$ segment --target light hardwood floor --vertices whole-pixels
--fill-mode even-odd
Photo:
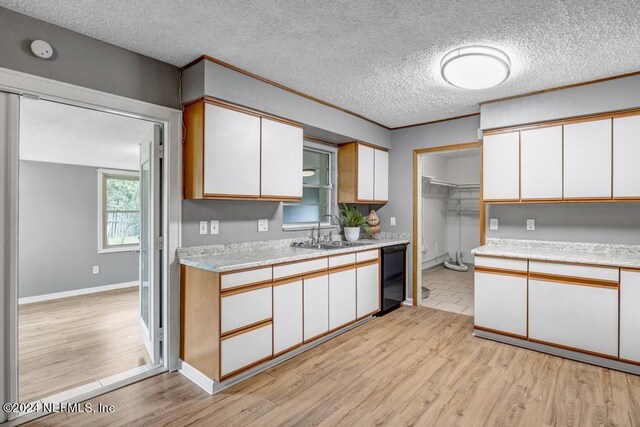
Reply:
[[[19,306],[19,401],[29,402],[119,373],[148,363],[148,357],[138,332],[138,288],[117,290],[24,305]]]
[[[265,426],[288,425],[324,425],[367,426],[377,424],[389,425],[452,426],[505,425],[523,426],[588,425],[640,426],[640,377],[630,375],[473,337],[471,317],[423,307],[404,307],[386,316],[376,319],[214,396],[210,396],[177,373],[168,373],[148,379],[92,400],[96,406],[98,402],[116,405],[113,414],[56,414],[40,420],[37,425],[168,425],[246,425]]]

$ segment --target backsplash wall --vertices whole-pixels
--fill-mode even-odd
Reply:
[[[640,244],[640,203],[566,203],[564,204],[521,204],[487,205],[487,213],[486,238],[503,238],[559,241],[620,244]],[[497,218],[499,222],[499,230],[490,230],[488,223],[490,218]],[[526,231],[526,219],[535,219],[535,231]]]
[[[283,217],[283,204],[279,202],[206,200],[182,200],[182,247],[247,242],[256,241],[306,237],[310,236],[310,231],[282,231]],[[220,220],[219,234],[215,235],[207,234],[199,235],[199,224],[200,220]],[[257,219],[269,219],[268,232],[258,232]]]

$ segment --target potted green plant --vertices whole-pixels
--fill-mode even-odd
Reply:
[[[369,226],[367,218],[354,207],[356,206],[350,207],[344,203],[341,212],[342,219],[345,238],[349,241],[355,241],[359,239],[361,229],[367,230]]]

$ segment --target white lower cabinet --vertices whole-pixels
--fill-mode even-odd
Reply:
[[[516,335],[523,337],[527,337],[527,277],[522,275],[490,273],[475,271],[474,304],[474,326]]]
[[[358,319],[379,311],[380,307],[380,282],[379,263],[374,263],[361,266],[357,266],[356,273],[356,281],[357,287],[356,298],[356,316]]]
[[[304,294],[304,341],[307,341],[325,333],[329,330],[329,278],[328,274],[303,279]]]
[[[618,357],[618,287],[605,287],[545,280],[529,279],[529,338],[533,340],[613,357]]]
[[[273,285],[273,349],[274,355],[294,347],[302,343],[303,339],[303,281],[301,279],[286,283]]]
[[[349,269],[336,272],[330,272],[329,277],[329,329],[332,330],[341,327],[356,320],[356,268]]]
[[[622,270],[620,278],[620,359],[640,363],[640,311],[639,307],[640,303],[640,270],[634,271]]]
[[[268,358],[272,355],[272,323],[267,323],[259,327],[223,338],[221,342],[221,374],[223,378],[228,375]]]

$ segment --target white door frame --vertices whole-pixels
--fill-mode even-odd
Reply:
[[[161,185],[163,196],[162,212],[163,216],[162,293],[163,342],[162,346],[163,362],[162,370],[174,370],[178,368],[179,346],[179,268],[176,251],[181,242],[181,214],[182,184],[181,163],[182,111],[174,109],[32,75],[0,67],[0,91],[21,95],[33,95],[43,99],[152,121],[163,125],[163,181]],[[3,283],[8,296],[2,311],[7,324],[0,326],[5,328],[9,340],[3,344],[3,352],[8,363],[1,368],[0,376],[6,384],[0,384],[7,392],[6,401],[17,402],[17,285],[17,271],[12,271],[8,283]],[[15,270],[17,263],[17,237],[18,139],[10,138],[10,166],[7,172],[10,185],[8,207],[10,245],[12,249],[5,253],[4,249],[0,249],[0,254],[8,265]],[[4,412],[0,411],[0,422],[4,421]],[[82,400],[92,396],[81,396]]]

